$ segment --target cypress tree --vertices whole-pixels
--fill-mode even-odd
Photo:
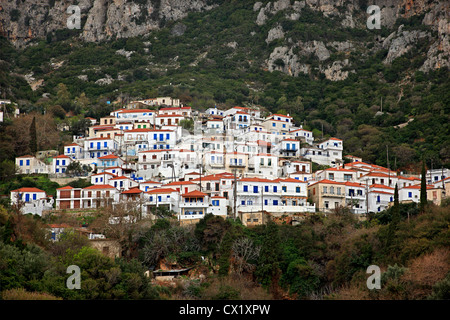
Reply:
[[[33,156],[34,155],[35,155],[38,150],[37,149],[37,141],[36,124],[36,120],[34,116],[31,124],[29,132],[30,136],[30,150]]]
[[[399,195],[398,190],[398,186],[396,183],[394,193],[394,203],[392,211],[392,220],[394,223],[398,223],[400,220]]]
[[[425,163],[426,162],[422,161],[421,181],[420,196],[420,212],[423,213],[427,204],[427,200],[426,181],[426,176]]]

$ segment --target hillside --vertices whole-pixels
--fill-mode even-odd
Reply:
[[[345,153],[363,157],[367,161],[386,166],[386,145],[390,151],[390,162],[394,169],[415,170],[413,164],[424,157],[428,164],[440,167],[450,162],[449,115],[449,44],[448,1],[375,1],[381,8],[381,29],[366,29],[367,1],[230,1],[110,1],[88,0],[78,2],[82,13],[82,29],[69,31],[66,27],[63,1],[36,1],[6,2],[0,11],[1,30],[8,39],[1,39],[0,60],[0,86],[2,98],[8,98],[18,102],[23,112],[42,111],[58,104],[76,116],[100,117],[112,110],[106,101],[120,102],[160,95],[171,95],[200,110],[211,106],[258,105],[271,112],[288,113],[300,124],[313,131],[315,136],[335,136],[344,140]],[[68,95],[65,100],[60,97],[61,83],[67,87]],[[21,155],[16,151],[3,153],[3,159]],[[2,129],[3,140],[11,138]]]

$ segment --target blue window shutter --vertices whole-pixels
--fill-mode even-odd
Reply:
[[[23,166],[23,160],[20,160],[20,166]]]
[[[254,193],[258,193],[258,186],[253,186],[253,191]]]

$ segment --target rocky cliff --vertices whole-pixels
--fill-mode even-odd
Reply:
[[[383,63],[388,64],[410,51],[420,40],[425,38],[430,44],[424,64],[420,67],[420,71],[426,72],[432,69],[444,67],[450,67],[450,5],[450,1],[422,0],[395,0],[391,1],[381,0],[374,0],[369,3],[379,6],[381,14],[381,26],[391,30],[400,18],[420,17],[422,26],[429,26],[430,31],[414,30],[404,31],[402,25],[385,38],[375,36],[370,46],[373,52],[380,49],[388,49],[388,54]],[[369,43],[355,43],[350,41],[336,42],[326,42],[314,40],[305,42],[301,41],[291,41],[282,46],[275,47],[273,51],[265,62],[265,67],[270,71],[277,70],[295,76],[301,73],[309,73],[312,67],[303,61],[312,54],[317,58],[320,63],[319,68],[326,78],[333,81],[345,79],[352,70],[347,59],[329,61],[331,51],[348,56],[356,48],[361,49],[369,47]],[[306,9],[311,9],[317,12],[321,12],[325,17],[338,20],[342,28],[365,28],[368,16],[366,12],[369,2],[365,1],[323,0],[311,0],[299,1],[279,0],[265,3],[257,2],[252,9],[258,13],[255,23],[260,26],[264,26],[271,17],[282,12],[287,19],[294,20],[300,19]],[[266,42],[270,42],[274,40],[286,36],[282,26],[277,25],[268,31]]]
[[[44,38],[49,34],[58,30],[67,30],[67,20],[72,12],[67,13],[67,8],[71,5],[78,5],[81,10],[81,38],[86,41],[94,42],[111,39],[144,35],[150,31],[159,28],[164,21],[177,20],[183,18],[191,11],[197,11],[208,10],[214,7],[213,1],[203,0],[80,0],[76,1],[60,0],[31,0],[23,1],[9,0],[0,2],[0,32],[8,38],[17,47],[21,47],[34,38]]]
[[[357,51],[369,56],[380,50],[387,50],[387,55],[383,63],[390,64],[396,59],[403,56],[415,48],[420,41],[426,41],[426,56],[420,71],[427,72],[435,68],[450,67],[450,0],[304,0],[298,1],[288,0],[266,1],[254,1],[248,10],[252,10],[255,18],[253,35],[257,32],[264,33],[267,50],[261,68],[271,71],[280,71],[293,76],[301,74],[310,74],[312,70],[317,70],[331,81],[345,80],[354,70],[350,56]],[[17,48],[25,45],[35,38],[44,38],[59,30],[67,30],[67,20],[70,14],[66,12],[68,6],[75,3],[81,8],[81,31],[75,35],[86,41],[91,42],[144,35],[163,26],[166,21],[180,20],[190,12],[206,11],[218,6],[221,1],[207,0],[80,0],[76,1],[60,0],[5,0],[0,3],[0,30]],[[369,15],[366,11],[368,6],[374,4],[381,8],[381,25],[384,30],[384,37],[378,29],[373,31],[373,37],[369,39],[350,39],[345,38],[340,41],[332,41],[304,33],[307,39],[299,39],[291,36],[290,30],[284,30],[285,24],[274,21],[274,17],[281,21],[301,21],[312,12],[332,21],[338,30],[350,33],[354,30],[367,30],[366,22]],[[406,20],[414,17],[418,22],[417,28],[405,28],[399,23],[400,19]],[[184,34],[183,23],[171,31],[178,35]]]

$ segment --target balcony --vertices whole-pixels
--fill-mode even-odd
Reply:
[[[231,168],[244,168],[247,166],[243,163],[230,163],[229,166]]]
[[[182,208],[206,208],[210,205],[205,201],[203,202],[180,202],[179,207]]]
[[[204,214],[181,214],[179,216],[181,221],[182,220],[197,219],[201,219],[204,218]]]
[[[224,168],[224,163],[220,163],[214,162],[215,163],[211,163],[208,165],[212,168]]]

